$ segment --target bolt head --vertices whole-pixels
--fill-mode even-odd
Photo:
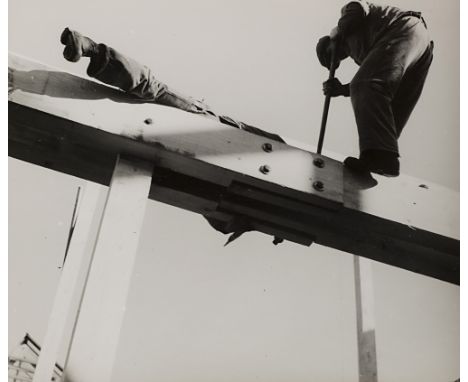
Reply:
[[[273,242],[274,245],[277,245],[283,242],[284,240],[285,239],[281,238],[275,236]]]
[[[324,183],[320,181],[315,181],[313,184],[314,189],[321,192],[322,191],[324,190]]]
[[[262,145],[262,149],[266,152],[271,152],[273,151],[273,147],[272,147],[271,143],[265,143]]]
[[[315,158],[313,161],[313,163],[316,167],[321,168],[323,168],[325,165],[325,163],[323,159],[319,158]]]
[[[259,169],[260,172],[264,174],[268,174],[270,171],[270,167],[267,165],[262,165]]]

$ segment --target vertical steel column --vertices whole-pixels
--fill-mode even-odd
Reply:
[[[84,288],[80,275],[83,270],[89,267],[91,259],[91,252],[89,248],[89,241],[93,239],[92,223],[98,204],[100,189],[98,185],[88,182],[84,188],[82,195],[79,199],[77,209],[79,216],[69,245],[67,258],[58,285],[45,336],[39,356],[33,379],[34,382],[51,382],[60,347],[67,336],[66,329],[67,323],[76,318],[78,305],[74,298],[77,292]]]
[[[64,374],[72,380],[109,382],[113,380],[113,372],[119,341],[121,328],[125,314],[127,298],[132,276],[134,262],[136,258],[138,243],[152,179],[152,164],[119,158],[115,167],[95,245],[92,265],[90,270],[77,327],[73,340],[69,357]]]
[[[354,256],[354,270],[355,282],[356,304],[357,326],[358,351],[359,363],[359,382],[378,382],[377,363],[375,325],[374,301],[374,297],[372,275],[372,261],[362,257]]]

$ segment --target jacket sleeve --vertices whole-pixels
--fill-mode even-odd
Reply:
[[[339,34],[343,36],[351,34],[355,31],[364,20],[369,13],[369,5],[367,1],[361,0],[348,2],[341,10],[341,17],[338,22],[338,30]]]

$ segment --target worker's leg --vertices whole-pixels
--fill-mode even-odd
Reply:
[[[429,39],[426,29],[421,20],[414,17],[410,17],[405,20],[397,21],[402,25],[394,26],[392,31],[388,32],[388,36],[381,40],[364,61],[350,85],[350,93],[359,133],[360,145],[361,152],[371,149],[384,150],[398,154],[398,146],[397,141],[399,134],[395,122],[392,105],[395,99],[401,82],[407,70],[422,57],[429,44]]]
[[[412,68],[408,69],[403,78],[396,94],[392,102],[392,108],[398,137],[399,137],[421,95],[433,57],[433,44],[432,41],[424,54]]]
[[[399,21],[400,25],[394,26],[385,38],[382,38],[365,59],[350,85],[350,94],[358,129],[361,158],[368,164],[372,164],[371,171],[378,172],[391,176],[397,176],[399,171],[398,155],[399,157],[398,143],[399,131],[396,124],[393,108],[393,101],[397,95],[400,84],[406,72],[424,53],[429,43],[427,31],[421,21],[413,16],[404,20]],[[403,99],[401,103],[407,103]]]
[[[64,56],[68,61],[77,62],[82,56],[90,57],[90,63],[87,69],[88,75],[105,83],[119,88],[138,97],[147,101],[174,107],[187,111],[203,115],[240,129],[281,142],[285,141],[279,136],[238,121],[226,116],[217,116],[207,105],[202,102],[176,92],[161,82],[157,80],[149,68],[124,55],[104,44],[99,44],[75,31],[66,28],[62,33],[61,42],[65,45]]]
[[[345,165],[352,170],[365,173],[370,171],[389,176],[399,176],[399,162],[398,137],[392,107],[392,100],[403,74],[403,67],[391,56],[386,55],[383,47],[378,49],[374,49],[366,59],[350,84],[350,95],[358,130],[359,137],[360,155],[359,159],[350,157],[345,160]]]
[[[105,83],[119,88],[142,99],[178,108],[187,111],[197,113],[207,113],[208,107],[201,102],[194,99],[175,92],[167,87],[164,83],[158,81],[149,68],[126,56],[120,53],[114,49],[104,44],[99,44],[75,31],[72,31],[67,28],[63,32],[61,38],[61,42],[65,45],[64,56],[67,60],[75,62],[79,60],[81,56],[85,56],[90,57],[90,63],[87,69],[88,75]]]

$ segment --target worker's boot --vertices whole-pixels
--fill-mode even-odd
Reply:
[[[83,56],[90,57],[98,53],[98,44],[89,38],[80,34],[81,33],[68,29],[70,28],[65,28],[61,35],[60,42],[65,45],[63,53],[64,58],[72,62],[77,62]]]
[[[344,164],[351,170],[363,174],[370,172],[389,177],[397,177],[399,174],[399,163],[398,154],[396,153],[384,150],[367,150],[362,152],[359,159],[352,157],[345,158]]]

